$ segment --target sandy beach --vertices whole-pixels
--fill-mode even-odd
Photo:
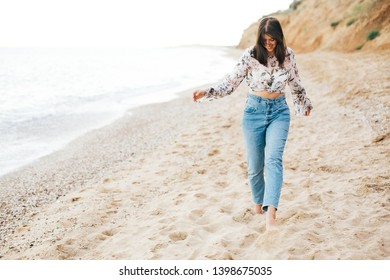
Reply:
[[[311,117],[293,117],[284,157],[285,177],[277,216],[278,232],[265,232],[264,216],[255,214],[247,181],[245,151],[242,134],[241,120],[247,89],[244,83],[233,95],[216,101],[197,104],[191,101],[192,88],[179,94],[179,98],[170,102],[151,105],[140,108],[109,126],[89,133],[61,150],[19,171],[0,178],[0,255],[2,259],[183,259],[187,260],[228,259],[341,259],[345,260],[366,259],[390,259],[390,78],[389,51],[350,53],[326,52],[297,53],[297,58],[303,83],[314,105]],[[231,55],[238,57],[242,50],[234,50]],[[292,112],[291,96],[287,97]]]

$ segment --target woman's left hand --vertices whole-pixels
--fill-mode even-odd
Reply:
[[[304,114],[304,116],[310,116],[311,109],[310,111],[309,107]]]
[[[193,92],[193,101],[196,102],[200,99],[204,97],[205,95],[205,91],[203,90],[195,90],[197,91]]]

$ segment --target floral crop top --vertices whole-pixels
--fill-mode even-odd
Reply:
[[[274,56],[268,56],[267,67],[261,64],[253,55],[254,47],[249,47],[244,52],[232,72],[225,77],[217,86],[208,88],[206,89],[205,98],[220,98],[230,94],[240,85],[245,77],[246,82],[250,89],[254,91],[263,91],[283,93],[287,84],[288,84],[291,90],[296,115],[302,115],[308,110],[313,108],[310,99],[306,97],[306,93],[301,83],[296,64],[294,52],[289,48],[287,48],[286,55],[283,67],[279,67],[278,59]]]

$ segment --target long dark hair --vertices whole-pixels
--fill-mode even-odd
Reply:
[[[279,63],[279,66],[283,66],[286,54],[286,45],[282,29],[280,23],[276,18],[272,17],[266,17],[261,20],[259,25],[256,43],[254,47],[254,56],[259,62],[265,66],[267,65],[268,52],[264,46],[264,35],[267,35],[276,40],[275,55]]]

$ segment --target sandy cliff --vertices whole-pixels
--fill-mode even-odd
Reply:
[[[286,37],[287,44],[295,50],[301,52],[306,52],[316,50],[349,51],[356,51],[361,49],[368,50],[382,50],[390,48],[390,1],[386,0],[330,0],[326,1],[310,0],[296,0],[291,5],[289,10],[272,14],[280,20]],[[245,30],[239,44],[239,48],[245,48],[254,44],[257,32],[258,22],[255,22]]]

